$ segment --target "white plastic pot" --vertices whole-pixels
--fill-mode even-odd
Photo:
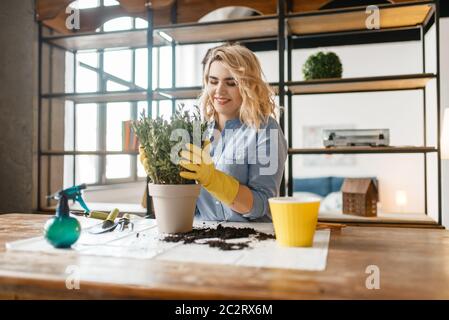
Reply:
[[[155,184],[149,183],[148,185],[149,195],[152,196],[155,214],[159,233],[182,233],[191,231],[193,226],[193,221],[195,212],[196,202],[200,192],[201,185],[197,184],[167,185],[161,184]]]

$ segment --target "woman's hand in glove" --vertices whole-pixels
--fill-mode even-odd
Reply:
[[[216,169],[211,157],[210,156],[210,141],[207,140],[202,149],[195,145],[189,144],[185,145],[187,150],[182,150],[180,154],[182,158],[179,163],[181,166],[190,171],[184,171],[180,172],[180,176],[186,179],[195,180],[199,182],[203,187],[217,199],[229,206],[234,202],[239,190],[239,182],[233,177]]]

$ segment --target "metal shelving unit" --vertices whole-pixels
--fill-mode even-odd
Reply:
[[[440,126],[439,49],[439,0],[434,1],[409,2],[387,5],[379,5],[381,20],[380,30],[367,30],[365,24],[366,15],[364,7],[356,7],[296,14],[291,12],[285,16],[285,22],[291,32],[287,37],[287,63],[288,77],[287,85],[288,141],[289,147],[287,192],[290,197],[293,193],[293,155],[322,154],[395,154],[422,153],[424,165],[424,184],[425,212],[427,216],[427,153],[437,153],[438,197],[438,225],[442,224],[441,207],[441,170],[440,147]],[[292,112],[293,106],[292,99],[293,95],[375,92],[400,90],[421,90],[423,95],[423,116],[424,146],[370,147],[324,148],[292,148]],[[292,67],[292,47],[293,40],[315,37],[329,37],[352,34],[377,33],[418,28],[421,36],[423,70],[421,74],[417,74],[376,77],[350,78],[293,82],[291,73]],[[433,79],[437,81],[437,146],[427,146],[426,125],[426,84]],[[425,62],[425,35],[432,18],[434,19],[436,28],[436,50],[437,70],[436,74],[426,73]],[[361,222],[358,219],[351,219],[344,216],[345,221]],[[379,219],[380,223],[393,223],[388,219]],[[413,221],[417,223],[429,224],[429,221]],[[335,221],[335,217],[328,220]]]
[[[176,24],[176,6],[171,7],[171,16],[172,24],[163,26],[153,27],[153,10],[149,5],[147,13],[148,28],[144,29],[105,32],[101,30],[97,32],[77,33],[65,35],[44,35],[42,22],[40,26],[39,37],[39,115],[41,118],[43,101],[49,101],[56,100],[73,102],[75,109],[77,104],[84,103],[91,103],[104,104],[110,102],[128,102],[147,101],[149,117],[151,114],[152,101],[171,100],[173,110],[177,99],[196,99],[201,91],[201,87],[176,87],[176,75],[175,71],[176,61],[175,49],[176,45],[182,45],[244,40],[248,42],[277,39],[278,29],[278,19],[277,15],[262,16],[213,22]],[[42,48],[45,43],[50,47],[70,52],[76,56],[78,51],[94,49],[99,50],[114,48],[125,48],[130,49],[147,48],[148,57],[148,88],[142,88],[132,85],[129,90],[119,91],[105,91],[104,86],[100,86],[99,91],[78,93],[74,87],[74,92],[51,92],[43,93],[42,88]],[[152,89],[152,47],[172,46],[172,87]],[[107,151],[103,150],[95,151],[85,151],[47,150],[38,145],[38,165],[39,169],[38,186],[38,207],[42,210],[41,195],[41,188],[42,174],[41,161],[42,157],[66,156],[93,155],[103,157],[107,155],[137,155],[137,152]],[[115,77],[103,72],[102,77],[116,81]],[[272,83],[275,93],[280,89],[278,83]],[[149,209],[151,200],[148,196],[147,201]],[[42,133],[39,128],[39,142]],[[75,163],[73,172],[75,176]],[[76,64],[74,69],[76,73]]]
[[[277,45],[279,72],[279,82],[271,84],[279,97],[279,105],[285,107],[286,112],[281,114],[279,121],[288,141],[289,149],[288,166],[281,187],[281,195],[293,195],[293,156],[308,154],[381,154],[420,153],[424,155],[426,208],[427,212],[427,153],[436,153],[438,157],[438,224],[441,224],[441,172],[440,149],[440,125],[437,121],[437,146],[427,146],[426,129],[426,104],[425,93],[427,83],[435,78],[437,85],[437,117],[440,118],[439,32],[439,1],[409,2],[379,6],[382,17],[380,30],[367,30],[365,26],[365,7],[356,7],[298,13],[291,12],[291,0],[277,0],[277,14],[213,22],[176,24],[177,9],[176,5],[171,7],[171,25],[154,27],[152,23],[154,12],[150,5],[147,9],[148,28],[144,29],[108,32],[82,33],[67,35],[43,35],[42,24],[39,29],[39,127],[41,123],[42,101],[57,99],[73,101],[74,104],[91,102],[98,103],[125,101],[148,101],[148,115],[151,116],[152,102],[160,100],[171,100],[174,109],[176,99],[195,99],[201,91],[201,87],[176,87],[176,60],[175,45],[210,43],[228,41],[243,41],[247,43],[276,40]],[[424,146],[376,148],[309,148],[295,149],[292,145],[292,99],[293,95],[395,91],[400,90],[419,90],[423,91],[424,122]],[[418,74],[320,80],[314,81],[292,81],[292,53],[294,41],[305,39],[324,37],[333,37],[365,33],[380,35],[386,31],[420,29],[423,52],[423,72]],[[134,87],[127,91],[113,92],[104,92],[80,93],[42,93],[42,50],[43,44],[75,53],[80,50],[114,48],[147,48],[148,56],[148,85],[147,89]],[[172,46],[172,87],[152,89],[152,47]],[[437,70],[436,74],[426,73],[425,66],[424,36],[433,17],[436,26]],[[133,154],[128,152],[117,152],[97,151],[93,152],[50,150],[43,150],[39,141],[38,150],[39,181],[38,199],[40,199],[41,171],[41,157],[46,157],[66,155],[72,156],[85,154],[102,156],[112,154]],[[288,131],[285,132],[285,115],[288,122]],[[43,132],[39,129],[39,138]],[[39,201],[39,209],[43,205]]]

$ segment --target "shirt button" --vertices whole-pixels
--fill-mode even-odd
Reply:
[[[218,205],[221,203],[218,201],[214,202]]]

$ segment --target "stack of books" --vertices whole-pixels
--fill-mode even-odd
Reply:
[[[132,120],[127,120],[129,121],[123,121],[122,124],[122,147],[123,151],[127,152],[131,152],[135,151],[138,152],[139,144],[139,143],[138,139],[133,130],[132,125]]]

